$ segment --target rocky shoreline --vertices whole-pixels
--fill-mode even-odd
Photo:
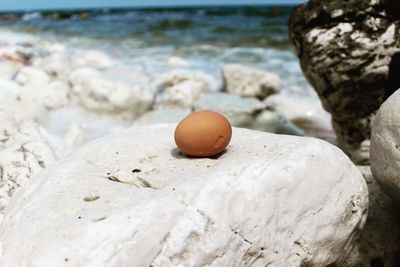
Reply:
[[[102,266],[111,259],[111,266],[174,266],[178,264],[220,266],[335,266],[396,266],[399,216],[394,204],[376,183],[368,167],[355,166],[336,145],[336,137],[330,122],[330,116],[320,105],[281,94],[281,77],[273,73],[237,64],[226,64],[221,69],[221,81],[211,74],[189,69],[190,62],[182,58],[172,57],[164,63],[169,70],[151,77],[99,50],[72,50],[59,43],[51,43],[37,38],[12,35],[0,40],[0,167],[2,179],[0,185],[0,241],[1,247],[0,264],[23,266],[61,266],[66,263]],[[219,159],[186,160],[174,150],[174,144],[168,138],[177,122],[192,112],[210,108],[225,115],[235,128],[236,140]],[[142,261],[133,261],[127,255],[133,251]],[[79,252],[73,244],[82,244]],[[222,206],[226,212],[219,215]]]
[[[187,69],[189,63],[183,58],[172,57],[165,64],[170,69],[153,78],[135,70],[134,66],[127,65],[101,51],[93,50],[80,50],[72,52],[60,43],[53,43],[37,40],[32,41],[22,39],[15,43],[2,42],[0,49],[0,83],[3,89],[0,101],[2,108],[22,118],[33,119],[51,133],[67,141],[70,146],[76,147],[88,141],[112,132],[114,128],[121,129],[138,123],[142,125],[160,122],[178,122],[186,114],[192,111],[203,109],[215,109],[229,117],[234,126],[299,135],[312,134],[325,137],[334,143],[334,136],[330,127],[328,114],[317,104],[312,104],[283,96],[276,95],[280,90],[280,77],[272,73],[235,64],[228,64],[221,69],[223,80],[216,80],[213,76],[203,72]],[[164,112],[170,112],[177,115],[165,121],[162,117]],[[290,106],[294,101],[298,103],[294,111]]]

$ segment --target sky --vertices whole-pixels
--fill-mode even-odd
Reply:
[[[90,8],[113,7],[151,7],[160,6],[205,5],[225,5],[229,4],[233,5],[254,4],[298,4],[306,1],[304,0],[111,0],[38,0],[0,0],[0,11],[25,10],[57,9],[70,8]]]

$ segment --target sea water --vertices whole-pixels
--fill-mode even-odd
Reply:
[[[282,83],[282,93],[291,96],[317,101],[317,97],[301,72],[298,59],[294,53],[288,37],[288,21],[292,7],[216,7],[206,8],[165,9],[141,10],[99,10],[88,12],[79,12],[69,11],[61,16],[54,12],[40,13],[36,12],[23,14],[16,20],[0,20],[0,31],[24,34],[31,34],[42,39],[63,43],[70,49],[97,49],[102,50],[125,63],[130,64],[151,77],[156,77],[166,71],[166,62],[172,57],[179,57],[189,61],[189,69],[203,71],[221,80],[221,68],[224,63],[237,63],[270,71],[280,75]]]

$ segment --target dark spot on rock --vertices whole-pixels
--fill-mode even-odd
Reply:
[[[134,169],[133,168],[132,173],[139,173],[142,171],[139,169]]]
[[[99,196],[95,195],[90,195],[86,197],[85,196],[84,201],[89,202],[94,201],[100,198]]]
[[[79,216],[78,215],[78,219],[81,219],[83,217]]]
[[[64,261],[67,262],[68,262],[68,258],[65,258]]]
[[[259,248],[263,251],[265,248],[263,247]]]
[[[383,260],[379,258],[375,258],[371,260],[370,265],[372,267],[383,267],[385,266],[383,261],[381,261]]]
[[[144,179],[140,177],[137,177],[137,179],[140,183],[141,185],[139,186],[144,187],[150,188],[157,189],[153,187],[149,182]]]
[[[96,219],[93,219],[93,222],[98,222],[106,219],[108,217],[104,216],[102,217],[100,217]]]
[[[110,180],[116,182],[122,182],[117,178],[119,177],[113,176],[108,176],[110,177],[106,177]]]

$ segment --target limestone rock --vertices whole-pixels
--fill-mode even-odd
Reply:
[[[266,105],[260,101],[256,99],[248,98],[243,98],[225,93],[210,93],[202,95],[198,100],[195,101],[193,106],[195,111],[210,109],[223,114],[229,119],[232,125],[239,127],[249,127],[252,122],[253,122],[255,115],[261,113],[266,107]]]
[[[331,143],[336,144],[336,137],[331,124],[331,117],[329,113],[325,111],[319,103],[313,103],[300,99],[291,98],[280,94],[269,96],[264,102],[283,115],[291,122],[305,132],[305,135],[314,137],[328,141]]]
[[[160,105],[164,105],[182,107],[188,107],[192,106],[194,102],[201,94],[205,92],[204,86],[202,82],[196,81],[192,81],[188,80],[172,86],[165,89],[161,95],[158,101]]]
[[[67,152],[67,147],[62,145],[58,140],[52,137],[34,123],[29,121],[23,121],[15,118],[3,111],[0,111],[0,204],[0,222],[3,217],[4,210],[9,204],[11,199],[30,179],[34,175],[55,162],[61,155]]]
[[[252,97],[261,99],[265,99],[267,97],[280,91],[280,80],[279,76],[273,73],[261,70],[248,67],[238,64],[227,64],[223,66],[222,72],[225,83],[225,90],[230,93],[238,96],[245,97]]]
[[[60,80],[54,80],[48,84],[46,93],[43,97],[43,101],[46,108],[51,109],[60,108],[66,106],[70,103],[70,97],[71,89],[68,83]]]
[[[189,159],[177,153],[173,139],[174,125],[158,125],[150,127],[136,128],[91,143],[42,172],[17,196],[9,207],[0,230],[1,255],[0,265],[17,267],[50,266],[94,266],[243,266],[326,266],[340,263],[350,250],[354,240],[364,225],[368,203],[367,187],[361,173],[338,148],[316,139],[282,136],[234,128],[232,141],[227,151],[218,158]]]
[[[21,69],[16,76],[15,79],[16,82],[23,86],[36,87],[40,88],[42,86],[47,85],[50,81],[51,79],[49,75],[44,71],[34,67],[28,66]]]
[[[9,61],[5,61],[1,62],[0,60],[0,79],[5,79],[9,80],[13,79],[18,72],[18,71],[24,67],[25,66],[19,63]]]
[[[18,101],[20,101],[22,105],[27,105],[36,106],[38,110],[44,109],[49,110],[62,107],[70,104],[69,94],[71,90],[69,86],[66,82],[58,80],[54,80],[47,83],[39,84],[28,84],[22,87],[18,95]],[[34,119],[41,116],[40,111],[35,114],[31,114]]]
[[[17,101],[18,97],[19,94],[21,90],[21,86],[15,82],[5,79],[1,79],[0,77],[0,103],[2,102]]]
[[[361,144],[370,138],[371,119],[384,100],[400,87],[400,81],[398,75],[400,68],[400,7],[397,0],[374,1],[366,0],[333,1],[327,0],[311,0],[293,11],[290,20],[290,36],[301,62],[301,66],[305,75],[318,93],[325,109],[332,114],[333,124],[341,148],[351,155],[361,148]],[[360,159],[355,160],[362,163],[368,163],[368,158]]]
[[[241,97],[225,93],[208,93],[201,96],[195,101],[193,106],[195,111],[210,109],[221,113],[227,117],[233,126],[258,130],[275,133],[298,135],[303,135],[303,131],[298,128],[290,122],[282,115],[277,112],[268,109],[268,105],[254,98],[241,98]]]
[[[376,266],[395,267],[400,266],[400,211],[395,203],[384,193],[373,177],[369,166],[358,166],[365,178],[368,185],[369,193],[369,200],[368,217],[364,228],[361,234],[360,239],[355,242],[355,245],[349,256],[340,267],[355,267]]]
[[[371,143],[370,156],[372,173],[385,192],[387,193],[398,202],[400,203],[400,120],[400,90],[398,90],[383,104],[379,110],[372,126]]]
[[[256,116],[255,116],[254,120],[249,127],[245,127],[247,128],[267,132],[280,134],[284,134],[300,136],[304,136],[304,131],[297,127],[293,124],[284,116],[278,112],[266,109]]]
[[[69,58],[65,52],[61,53],[52,53],[44,57],[39,57],[34,60],[33,65],[34,66],[48,72],[46,73],[56,79],[67,81],[70,73],[72,69],[71,63]]]
[[[193,71],[185,70],[173,70],[163,74],[155,79],[153,83],[155,87],[159,88],[161,91],[169,88],[184,82],[189,81],[195,82],[201,84],[201,91],[204,92],[211,91],[215,91],[219,89],[219,86],[215,79],[209,75],[202,72]]]
[[[0,79],[10,79],[8,80],[14,79],[15,76],[17,72],[25,66],[26,60],[24,60],[18,52],[19,48],[17,45],[6,43],[8,44],[0,44]],[[0,38],[0,42],[2,41],[1,40],[3,36],[1,36]],[[2,34],[3,35],[3,31]]]
[[[79,104],[88,109],[98,112],[103,112],[116,114],[123,113],[131,113],[135,115],[139,115],[150,109],[153,103],[153,92],[147,88],[140,85],[124,83],[114,79],[110,79],[101,75],[101,72],[88,68],[82,68],[74,71],[70,76],[70,81],[72,84],[72,97],[74,97]]]

